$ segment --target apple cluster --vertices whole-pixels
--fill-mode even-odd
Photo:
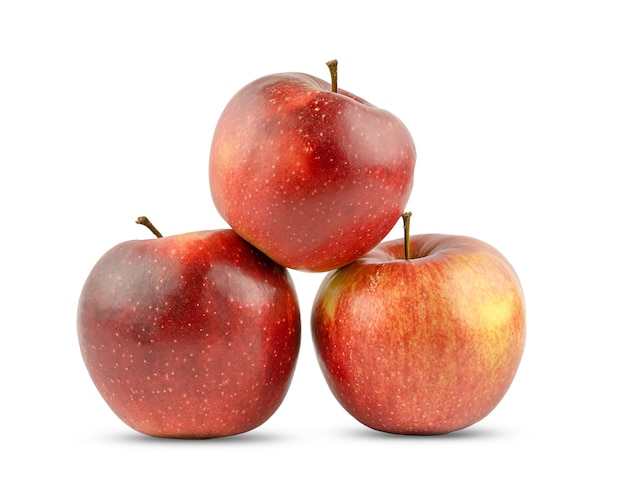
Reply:
[[[151,229],[157,238],[124,242],[107,251],[91,270],[79,298],[77,324],[80,351],[94,384],[114,413],[131,428],[153,437],[210,438],[239,434],[256,428],[273,415],[285,397],[293,376],[301,343],[301,311],[289,269],[327,273],[314,300],[311,315],[312,336],[321,371],[338,402],[358,421],[376,430],[405,434],[440,434],[461,429],[481,420],[499,403],[512,382],[521,359],[525,340],[525,305],[519,278],[504,256],[488,244],[472,238],[450,235],[409,235],[409,213],[403,212],[413,188],[416,149],[410,132],[396,116],[337,86],[337,61],[331,61],[331,83],[301,72],[264,76],[240,89],[226,106],[215,128],[209,158],[209,185],[214,204],[231,229],[201,231],[163,237],[144,216],[137,220]],[[405,239],[382,242],[401,216],[405,219]]]

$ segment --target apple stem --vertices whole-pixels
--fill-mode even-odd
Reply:
[[[410,219],[413,213],[409,212],[404,212],[402,215],[404,231],[404,251],[406,260],[410,260],[411,256],[410,255]]]
[[[146,226],[157,238],[161,238],[163,236],[162,235],[146,216],[141,216],[137,218],[136,223],[139,224]]]
[[[332,92],[337,93],[338,91],[338,84],[337,80],[338,76],[338,62],[335,58],[334,60],[329,61],[326,63],[330,71],[331,77],[331,88]]]

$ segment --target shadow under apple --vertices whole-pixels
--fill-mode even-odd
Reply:
[[[108,435],[104,438],[115,443],[146,445],[170,445],[211,444],[217,444],[222,445],[239,444],[243,445],[254,444],[269,444],[279,442],[283,442],[288,439],[287,435],[269,431],[253,430],[236,435],[222,437],[199,439],[166,438],[162,437],[153,437],[131,430],[123,431]]]
[[[473,426],[445,434],[435,435],[416,435],[396,434],[375,430],[365,426],[353,428],[345,432],[346,436],[354,439],[371,440],[380,440],[387,439],[412,441],[419,440],[429,441],[436,440],[467,440],[490,439],[497,439],[508,436],[506,432],[490,427]]]

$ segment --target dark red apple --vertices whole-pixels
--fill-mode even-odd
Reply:
[[[321,368],[332,392],[343,407],[360,422],[379,431],[406,434],[441,434],[465,428],[482,419],[496,407],[512,383],[522,356],[525,340],[525,305],[521,286],[515,271],[502,254],[488,244],[468,237],[445,235],[418,235],[410,237],[408,256],[406,260],[403,240],[385,241],[368,254],[349,265],[327,275],[321,285],[312,309],[312,330],[315,347]]]
[[[288,271],[248,244],[231,230],[195,232],[161,238],[123,242],[111,249],[98,261],[85,282],[78,305],[78,336],[84,362],[99,392],[118,417],[135,430],[152,436],[180,438],[210,438],[246,432],[262,424],[276,411],[286,394],[295,368],[300,342],[300,312],[294,287]]]
[[[298,270],[327,271],[350,263],[380,243],[400,217],[412,189],[416,154],[413,140],[407,128],[397,117],[344,90],[336,90],[327,82],[304,73],[283,73],[263,77],[242,88],[227,104],[218,122],[213,136],[209,165],[210,190],[217,210],[237,233],[281,265]]]

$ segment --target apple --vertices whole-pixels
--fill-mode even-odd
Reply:
[[[96,264],[86,280],[79,299],[77,321],[78,338],[85,365],[97,389],[115,414],[132,429],[150,436],[193,439],[235,435],[258,427],[276,411],[286,395],[295,367],[300,345],[300,311],[294,286],[288,271],[251,246],[230,229],[193,232],[165,237],[124,242],[107,251]]]
[[[349,414],[371,429],[398,434],[443,434],[465,428],[481,420],[495,408],[510,387],[520,363],[525,343],[525,303],[520,282],[513,268],[503,255],[490,245],[471,237],[437,234],[423,234],[381,243],[373,250],[353,263],[330,273],[323,279],[312,307],[311,325],[316,354],[324,376],[333,394]]]
[[[336,62],[327,63],[331,68],[332,84],[313,76],[301,73],[281,73],[263,77],[250,83],[237,92],[227,104],[217,123],[211,145],[209,161],[209,178],[211,194],[217,210],[234,231],[281,265],[297,270],[317,272],[328,271],[350,263],[380,243],[400,217],[412,190],[416,152],[412,137],[405,125],[394,115],[349,92],[336,88]]]

